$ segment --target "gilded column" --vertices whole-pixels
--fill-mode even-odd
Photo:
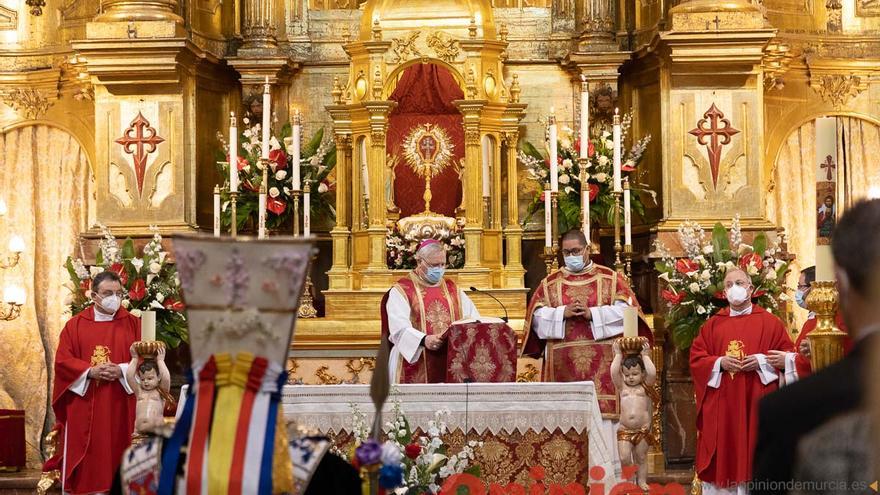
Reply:
[[[336,223],[330,233],[332,244],[332,265],[328,273],[329,289],[351,289],[351,282],[349,260],[352,213],[352,206],[349,198],[351,181],[345,179],[353,177],[352,166],[352,139],[350,134],[336,133],[335,140],[337,157],[336,170],[336,176],[341,179],[336,182]]]
[[[388,168],[386,164],[386,135],[388,123],[388,116],[396,105],[394,101],[372,101],[364,104],[369,114],[370,144],[368,153],[369,201],[368,221],[369,251],[368,269],[381,270],[387,269],[385,257],[385,240],[386,230],[385,223],[387,207],[386,202],[386,184],[389,178],[387,172]]]
[[[484,212],[481,187],[482,181],[482,154],[480,134],[479,130],[481,109],[487,103],[483,100],[458,100],[454,102],[463,116],[463,124],[465,132],[465,165],[464,180],[465,188],[463,192],[464,198],[466,223],[464,228],[465,244],[465,268],[477,268],[482,266],[482,241]]]
[[[244,27],[243,32],[244,44],[241,48],[247,50],[258,49],[277,49],[277,43],[274,12],[276,8],[274,0],[244,0]]]
[[[507,221],[504,227],[504,233],[506,249],[506,262],[503,269],[502,288],[524,288],[524,278],[525,270],[522,263],[522,244],[523,230],[519,222],[518,188],[517,147],[519,136],[518,131],[509,131],[502,134],[502,144],[506,153],[507,175],[507,200],[506,204],[507,214]]]
[[[182,28],[183,20],[178,14],[179,5],[177,0],[101,0],[101,12],[94,20],[98,22],[123,22],[129,25],[129,29],[134,29],[136,35],[137,27],[133,23],[138,22],[167,21],[176,24]],[[143,32],[146,26],[140,26]]]

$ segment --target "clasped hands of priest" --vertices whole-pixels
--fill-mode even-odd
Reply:
[[[118,364],[112,363],[103,363],[90,367],[88,374],[88,378],[92,379],[96,379],[109,382],[116,381],[122,377],[122,371]]]
[[[445,332],[439,336],[435,335],[425,335],[424,340],[424,347],[429,350],[435,351],[440,349],[444,345],[445,341]]]
[[[575,317],[581,317],[589,321],[593,318],[588,307],[580,301],[577,300],[572,303],[565,306],[565,309],[563,315],[565,319],[569,319]]]

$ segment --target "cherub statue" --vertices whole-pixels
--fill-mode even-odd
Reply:
[[[131,359],[126,374],[126,379],[137,398],[135,429],[135,433],[147,433],[164,424],[164,407],[167,400],[172,400],[170,393],[170,374],[165,362],[165,346],[159,346],[156,359],[145,359],[139,364],[140,357],[135,344],[130,347]]]
[[[644,490],[648,490],[647,477],[647,454],[649,446],[653,441],[651,430],[653,411],[652,397],[653,391],[652,387],[656,379],[656,368],[650,358],[650,345],[644,341],[640,354],[630,354],[624,357],[621,348],[620,340],[616,340],[612,347],[614,355],[610,369],[613,382],[619,394],[620,414],[619,428],[617,433],[619,456],[623,465],[637,465],[637,484]]]

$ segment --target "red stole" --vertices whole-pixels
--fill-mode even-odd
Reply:
[[[91,379],[83,398],[67,389],[91,366],[104,362],[127,363],[130,359],[129,347],[140,338],[140,320],[121,307],[110,322],[95,322],[94,309],[90,307],[69,320],[60,335],[54,370],[53,408],[58,422],[66,425],[66,456],[63,475],[65,491],[76,494],[109,491],[123,453],[130,443],[135,417],[136,397],[126,393],[121,383]]]
[[[801,342],[816,328],[817,322],[815,317],[807,320],[804,324],[795,342],[794,347],[797,354],[795,361],[796,368],[799,379],[803,379],[812,373],[811,362],[810,358],[804,357],[799,351]],[[839,329],[849,334],[839,311],[835,318],[835,323]],[[852,339],[848,335],[844,339],[844,355],[849,353],[853,345]]]
[[[417,276],[411,274],[407,277],[401,278],[391,290],[398,290],[405,295],[411,309],[410,320],[413,327],[429,335],[439,335],[444,333],[452,322],[462,319],[458,288],[453,281],[444,278],[437,286],[430,286],[421,281]],[[418,362],[410,363],[402,359],[401,383],[440,383],[445,381],[447,362],[447,349],[445,345],[436,351],[424,349]]]
[[[535,311],[542,307],[558,307],[578,301],[588,307],[611,305],[616,301],[623,300],[637,308],[640,314],[639,334],[653,341],[651,331],[641,316],[640,306],[624,277],[609,268],[593,263],[591,269],[575,274],[563,268],[545,278],[533,294],[528,307],[524,328],[528,329],[525,335],[521,354],[536,357],[544,356],[542,377],[544,381],[555,382],[594,381],[601,412],[604,418],[616,420],[619,416],[618,394],[611,378],[610,365],[613,358],[612,339],[600,341],[595,340],[590,322],[583,318],[573,318],[565,320],[565,338],[561,340],[539,339],[532,328],[532,318]]]
[[[793,345],[781,320],[755,304],[750,315],[731,317],[729,308],[722,309],[705,323],[691,346],[690,365],[696,395],[698,440],[695,468],[701,480],[712,483],[722,488],[747,481],[751,478],[753,455],[757,430],[758,402],[762,397],[778,388],[778,380],[763,386],[757,371],[730,373],[723,370],[720,386],[716,388],[707,387],[716,359],[728,355],[742,358],[757,353],[768,354],[770,350],[792,351]]]

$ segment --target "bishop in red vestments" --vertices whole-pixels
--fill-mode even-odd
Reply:
[[[58,422],[63,425],[62,487],[67,494],[87,494],[108,492],[124,451],[130,443],[135,417],[136,400],[125,381],[125,373],[131,344],[140,339],[140,320],[120,306],[123,290],[118,276],[114,272],[105,271],[95,276],[92,286],[94,304],[69,320],[61,333],[55,360],[55,374],[52,405]]]
[[[417,266],[409,275],[400,279],[384,296],[381,305],[383,337],[388,338],[393,347],[389,361],[389,370],[392,382],[409,383],[438,383],[445,381],[447,368],[447,357],[444,334],[452,322],[466,318],[476,318],[480,316],[471,300],[450,280],[443,278],[446,264],[446,252],[438,241],[430,239],[422,242],[416,254]]]
[[[691,346],[690,364],[696,395],[698,437],[695,469],[703,485],[703,493],[707,495],[718,493],[746,493],[745,483],[750,479],[757,428],[758,401],[766,394],[777,389],[779,376],[776,368],[766,360],[771,350],[791,352],[794,348],[782,321],[762,308],[751,303],[752,286],[749,276],[741,269],[732,269],[725,276],[725,293],[731,307],[722,309],[705,323]]]

